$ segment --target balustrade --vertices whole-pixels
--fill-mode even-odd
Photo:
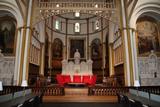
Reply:
[[[115,0],[105,1],[100,1],[98,2],[97,0],[87,1],[89,0],[83,1],[73,1],[73,2],[69,0],[67,2],[65,1],[57,1],[51,0],[53,1],[46,1],[48,2],[42,1],[38,1],[38,8],[55,8],[59,9],[57,6],[58,3],[60,7],[61,5],[61,9],[64,8],[94,8],[96,3],[97,6],[97,8],[101,9],[106,8],[115,8],[116,6]],[[95,3],[93,3],[94,1]]]
[[[88,95],[102,96],[108,95],[111,96],[109,95],[113,96],[116,96],[118,92],[119,93],[125,93],[129,92],[129,87],[89,87],[89,90]]]
[[[137,87],[139,88],[135,87],[104,87],[96,86],[94,87],[88,87],[88,95],[93,96],[105,96],[109,95],[114,96],[118,94],[116,93],[124,94],[129,92],[129,89],[134,89],[152,94],[160,95],[160,86],[147,86]],[[29,88],[32,89],[32,93],[38,95],[43,94],[45,96],[61,96],[65,95],[64,87],[54,86],[52,87],[26,87],[25,89],[29,89]],[[24,90],[24,89],[23,87],[17,86],[4,86],[3,89],[3,91],[0,91],[0,95],[3,95],[13,93]]]
[[[20,91],[21,91],[25,88],[18,86],[3,86],[3,91],[0,91],[0,95],[3,95],[13,93]]]
[[[32,89],[32,93],[37,94],[41,94],[42,92],[44,96],[60,96],[64,95],[64,87],[60,87],[54,86],[56,87],[29,87]]]

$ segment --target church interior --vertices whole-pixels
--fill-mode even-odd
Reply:
[[[114,107],[157,107],[160,102],[160,17],[160,0],[0,0],[0,104],[4,107],[49,107],[53,106],[57,107],[72,106],[70,107],[79,106],[90,106],[103,107],[107,106]]]

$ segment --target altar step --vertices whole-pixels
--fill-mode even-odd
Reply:
[[[65,95],[68,96],[68,95],[75,96],[88,96],[88,88],[87,87],[85,88],[65,88]]]
[[[109,103],[113,102],[117,102],[117,96],[88,96],[88,88],[84,88],[86,87],[82,88],[65,88],[65,95],[63,96],[44,96],[43,99],[44,102],[109,102]]]
[[[44,96],[43,98],[43,102],[105,102],[112,103],[117,102],[117,96],[91,96],[77,95],[67,95],[63,96]]]

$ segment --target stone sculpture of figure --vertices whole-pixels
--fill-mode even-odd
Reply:
[[[80,62],[80,54],[77,48],[76,51],[74,54],[74,56],[75,64],[79,64]]]

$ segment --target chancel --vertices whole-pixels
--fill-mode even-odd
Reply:
[[[4,107],[36,107],[40,106],[44,107],[55,106],[80,106],[109,106],[113,107],[117,106],[124,107],[132,107],[147,106],[158,107],[160,102],[160,39],[160,1],[158,0],[0,0],[0,105]],[[61,102],[66,102],[65,104]]]

